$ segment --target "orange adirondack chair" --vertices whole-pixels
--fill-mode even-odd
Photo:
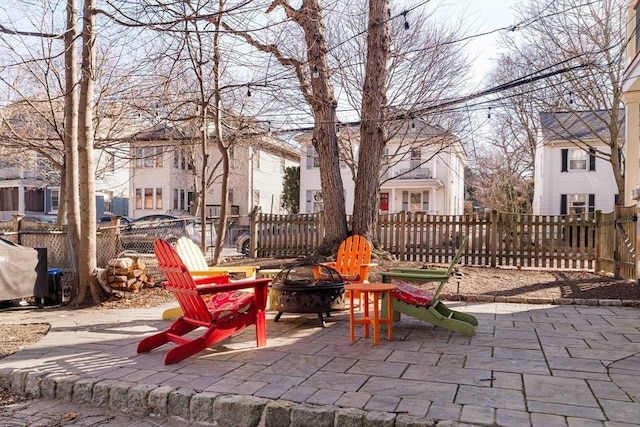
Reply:
[[[230,282],[228,275],[194,278],[169,243],[161,239],[156,239],[154,243],[154,251],[158,260],[159,267],[167,279],[163,284],[164,288],[174,293],[184,314],[173,322],[168,329],[145,338],[138,344],[137,353],[148,352],[171,341],[178,345],[168,351],[164,359],[165,364],[177,363],[221,341],[251,325],[256,326],[256,339],[258,347],[266,345],[266,319],[265,315],[269,278]],[[206,329],[203,334],[192,338],[185,335],[201,327]],[[211,295],[206,301],[202,295]],[[253,290],[253,292],[241,291],[242,289]]]
[[[340,274],[344,281],[351,283],[368,283],[368,275],[371,269],[378,265],[375,263],[370,263],[372,250],[371,244],[364,236],[358,235],[353,235],[344,240],[341,244],[338,251],[335,262],[321,263],[334,269]],[[319,266],[314,270],[317,278],[321,274]],[[362,305],[362,298],[358,291],[360,306]]]

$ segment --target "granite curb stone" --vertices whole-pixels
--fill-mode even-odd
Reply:
[[[333,406],[313,405],[280,400],[273,400],[244,395],[225,394],[213,392],[199,392],[189,389],[133,383],[108,379],[82,378],[71,375],[49,374],[21,369],[4,369],[0,370],[0,387],[21,395],[47,397],[68,402],[86,403],[125,414],[158,417],[221,427],[250,426],[273,427],[332,427],[336,425],[343,427],[419,427],[444,426],[458,427],[474,425],[447,421],[438,421],[430,418]]]
[[[631,307],[640,307],[640,301],[636,300],[616,299],[596,299],[574,298],[529,297],[513,296],[499,296],[480,294],[463,294],[441,293],[439,299],[445,301],[464,301],[469,302],[500,303],[531,304],[573,305]]]

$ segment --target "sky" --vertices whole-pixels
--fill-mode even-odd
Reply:
[[[517,23],[513,9],[517,5],[525,2],[521,0],[437,0],[438,9],[442,15],[443,19],[464,16],[465,21],[469,26],[468,34],[480,34],[507,27],[511,27]],[[483,77],[492,67],[492,59],[496,59],[498,47],[497,42],[500,36],[500,31],[473,38],[469,44],[468,49],[470,57],[474,59],[474,65],[475,71],[474,82],[479,86]]]

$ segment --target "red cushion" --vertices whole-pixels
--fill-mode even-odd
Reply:
[[[419,306],[429,306],[434,295],[432,291],[421,289],[404,282],[392,279],[392,284],[396,285],[397,289],[391,291],[391,296],[408,304]]]
[[[255,296],[254,292],[235,291],[216,293],[212,298],[207,301],[207,309],[211,312],[214,322],[225,322],[236,318],[248,312],[255,301]]]

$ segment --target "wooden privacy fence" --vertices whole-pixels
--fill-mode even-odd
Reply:
[[[611,272],[625,278],[635,279],[636,207],[618,208],[608,215],[600,212],[576,215],[536,215],[500,213],[495,211],[484,214],[454,215],[436,215],[406,212],[379,215],[377,227],[377,247],[394,255],[400,260],[430,263],[449,263],[463,238],[469,236],[469,243],[463,254],[462,262],[467,265],[564,269],[579,269]],[[280,256],[296,256],[310,253],[320,244],[324,235],[321,214],[286,215],[258,214],[252,225],[252,250],[257,257]]]

